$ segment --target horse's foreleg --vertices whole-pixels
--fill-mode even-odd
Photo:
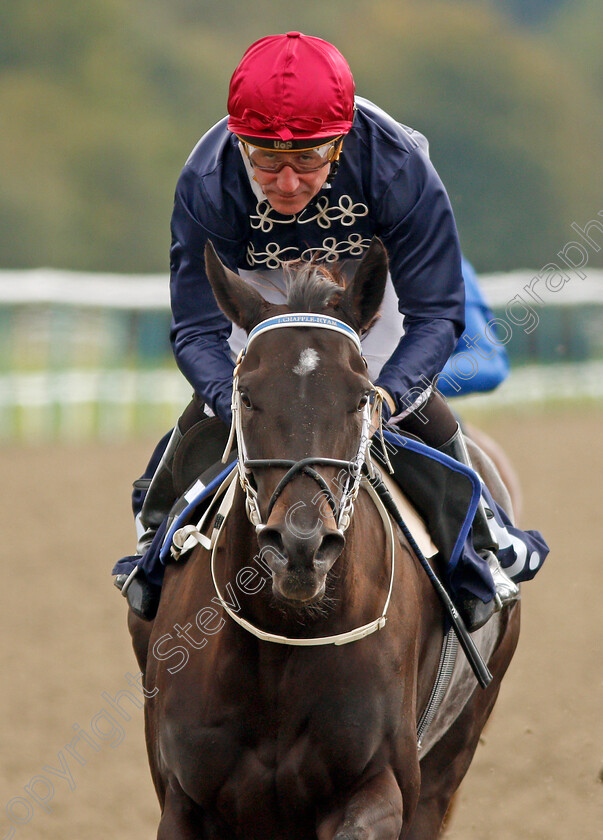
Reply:
[[[398,840],[402,826],[403,812],[403,800],[401,790],[391,769],[387,768],[362,785],[347,803],[321,820],[317,829],[318,840]]]
[[[205,836],[203,825],[203,812],[182,790],[175,780],[167,785],[165,800],[163,804],[161,820],[158,829],[157,840],[204,840]]]
[[[128,627],[131,637],[134,651],[140,670],[144,674],[146,670],[149,641],[153,626],[153,622],[144,621],[138,617],[129,608],[127,619]]]

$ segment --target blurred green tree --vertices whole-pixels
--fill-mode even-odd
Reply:
[[[200,135],[224,114],[229,78],[245,47],[263,34],[297,29],[332,40],[350,60],[359,92],[428,135],[435,163],[451,195],[465,249],[480,270],[539,266],[551,260],[571,235],[570,222],[590,220],[599,208],[600,91],[593,78],[601,59],[593,29],[600,17],[593,0],[559,0],[560,8],[535,30],[521,26],[505,7],[490,0],[429,0],[309,0],[293,6],[272,0],[256,0],[252,7],[241,7],[240,0],[134,0],[56,0],[50,5],[31,0],[10,0],[0,6],[0,267],[39,265],[138,272],[167,270],[172,196],[179,170]]]

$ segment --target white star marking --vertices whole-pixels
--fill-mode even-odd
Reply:
[[[318,352],[312,348],[307,348],[301,351],[299,360],[297,364],[293,369],[294,373],[300,376],[305,376],[314,370],[318,365],[320,358]]]

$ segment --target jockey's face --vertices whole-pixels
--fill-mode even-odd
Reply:
[[[317,170],[303,173],[297,172],[289,165],[285,165],[279,172],[270,172],[254,168],[255,179],[262,189],[272,207],[279,213],[286,215],[296,214],[302,211],[323,186],[329,174],[330,164]]]

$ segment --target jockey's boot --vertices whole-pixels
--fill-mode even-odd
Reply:
[[[172,471],[175,454],[183,436],[178,427],[176,426],[150,483],[142,506],[139,518],[144,530],[140,536],[136,548],[136,554],[141,557],[146,553],[163,521],[169,513],[176,499],[177,495],[174,485]],[[160,599],[160,587],[148,581],[137,565],[130,575],[119,575],[115,580],[115,584],[126,598],[133,612],[142,619],[151,621],[155,617]]]
[[[493,614],[505,605],[514,602],[519,596],[519,588],[507,575],[501,566],[496,555],[498,545],[492,535],[483,501],[481,496],[472,526],[473,542],[476,552],[487,561],[495,587],[494,599],[486,603],[473,594],[468,593],[456,604],[469,632],[473,632],[483,626]],[[444,444],[439,447],[440,451],[469,467],[473,468],[460,425],[453,436]]]

